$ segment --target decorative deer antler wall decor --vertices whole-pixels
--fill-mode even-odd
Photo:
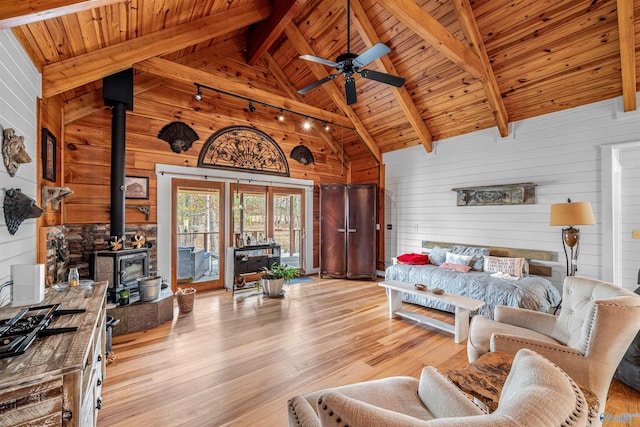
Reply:
[[[41,198],[42,206],[46,209],[48,206],[49,202],[51,202],[51,206],[53,210],[58,210],[60,202],[67,197],[74,193],[69,187],[55,187],[44,185],[41,189]]]

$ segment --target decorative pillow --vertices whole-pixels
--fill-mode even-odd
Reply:
[[[512,276],[518,277],[522,277],[525,265],[525,258],[512,258],[502,257],[486,256],[484,263],[484,271],[491,273],[495,273],[499,272],[506,273]]]
[[[473,270],[482,271],[484,266],[484,257],[489,255],[490,249],[486,247],[472,247],[460,245],[454,245],[448,250],[451,252],[456,254],[467,255],[471,255],[473,258],[470,264]]]
[[[439,266],[439,268],[451,270],[459,272],[466,273],[472,269],[469,265],[457,264],[453,264],[445,262]]]
[[[469,255],[465,255],[455,254],[451,252],[447,252],[446,254],[446,258],[445,262],[451,264],[456,264],[469,266],[469,264],[471,261],[473,257]]]
[[[424,254],[419,254],[411,253],[409,254],[404,254],[397,257],[397,261],[402,264],[417,265],[424,265],[429,264],[429,257]]]
[[[429,257],[430,263],[435,265],[439,265],[445,262],[446,258],[446,253],[448,249],[446,248],[441,248],[438,246],[434,246],[429,253]]]

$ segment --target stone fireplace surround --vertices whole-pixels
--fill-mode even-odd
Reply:
[[[48,287],[54,283],[66,281],[66,276],[70,267],[78,268],[81,279],[91,279],[90,262],[94,252],[108,250],[108,242],[110,235],[110,226],[106,224],[90,224],[86,225],[69,225],[45,227],[44,235],[46,247],[46,259],[45,268]],[[174,308],[172,291],[168,288],[161,291],[160,298],[151,302],[142,303],[133,301],[127,306],[116,306],[112,304],[107,305],[107,314],[121,321],[113,329],[114,336],[130,333],[152,328],[173,319]],[[149,271],[152,275],[157,269],[157,224],[128,224],[125,229],[125,237],[126,247],[130,247],[131,238],[136,234],[145,236],[146,241],[151,243],[152,247],[149,256]]]

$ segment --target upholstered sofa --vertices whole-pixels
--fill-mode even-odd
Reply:
[[[178,247],[178,280],[190,278],[195,281],[201,278],[205,272],[205,253],[204,249],[196,249],[192,246],[187,247]]]
[[[337,387],[296,396],[288,401],[289,426],[312,427],[360,427],[383,426],[387,427],[434,426],[485,426],[489,427],[524,426],[532,427],[571,426],[578,427],[587,425],[587,403],[580,389],[572,379],[558,367],[537,353],[524,349],[517,354],[500,396],[497,409],[490,415],[474,404],[472,400],[433,367],[424,367],[420,380],[410,377],[393,377]]]
[[[638,332],[626,352],[617,368],[617,369],[613,377],[628,385],[636,390],[640,391],[640,332]],[[640,295],[640,286],[634,292]]]

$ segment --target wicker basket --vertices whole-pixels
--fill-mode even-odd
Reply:
[[[191,312],[193,309],[195,299],[196,289],[192,288],[178,288],[178,291],[176,293],[179,311],[180,314],[185,314]]]

